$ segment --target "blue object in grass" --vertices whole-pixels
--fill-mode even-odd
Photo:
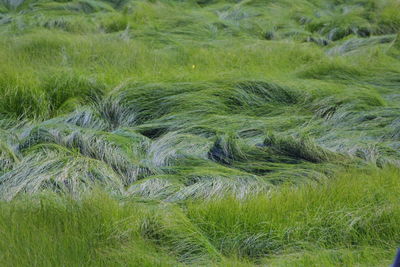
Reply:
[[[398,249],[396,257],[392,266],[393,267],[400,267],[400,249]]]

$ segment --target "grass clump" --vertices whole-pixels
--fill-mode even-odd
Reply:
[[[51,190],[58,192],[70,194],[77,197],[85,192],[98,186],[103,186],[108,191],[116,193],[121,192],[122,188],[122,182],[112,169],[100,161],[86,157],[76,155],[72,152],[56,146],[52,148],[38,148],[32,150],[43,150],[27,156],[12,170],[2,175],[0,179],[1,186],[1,190],[0,194],[2,199],[9,200],[19,194],[27,193],[32,194],[45,190]],[[55,149],[60,151],[51,151]]]
[[[312,162],[316,163],[320,162],[324,162],[332,160],[337,157],[334,153],[319,146],[314,143],[310,138],[304,137],[295,138],[290,136],[286,137],[278,136],[275,134],[268,134],[263,143],[267,147],[279,153],[296,158],[298,158]]]

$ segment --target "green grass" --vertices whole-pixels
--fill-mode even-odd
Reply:
[[[335,266],[340,265],[387,266],[391,261],[400,237],[398,222],[400,218],[398,194],[400,174],[398,168],[388,167],[382,170],[374,168],[364,171],[346,171],[335,178],[319,183],[310,183],[297,187],[285,186],[272,190],[268,195],[260,194],[240,200],[234,197],[205,201],[193,201],[177,204],[161,202],[139,202],[129,198],[114,199],[98,190],[78,201],[46,192],[34,197],[25,196],[0,205],[0,248],[1,252],[0,263],[4,266],[27,266],[33,263],[38,266],[71,265],[98,266],[122,266],[174,266],[184,264],[227,266],[251,266],[255,264],[266,264],[270,266]]]
[[[400,78],[400,2],[396,0],[354,0],[348,1],[308,0],[248,0],[242,1],[220,0],[101,0],[0,0],[0,195],[1,217],[0,265],[27,266],[82,265],[127,266],[202,265],[239,266],[263,265],[282,266],[376,266],[389,264],[399,241],[396,181],[400,164]]]

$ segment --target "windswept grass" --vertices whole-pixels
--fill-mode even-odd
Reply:
[[[125,0],[0,0],[0,265],[81,266],[251,266],[256,265],[289,266],[388,265],[398,241],[397,179],[400,162],[400,2],[396,0],[359,0],[339,1],[317,0],[230,1],[214,0],[169,1]]]

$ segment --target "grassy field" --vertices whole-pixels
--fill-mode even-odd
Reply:
[[[400,30],[400,0],[185,0],[0,0],[0,266],[7,266],[304,266],[389,266],[400,243]]]

